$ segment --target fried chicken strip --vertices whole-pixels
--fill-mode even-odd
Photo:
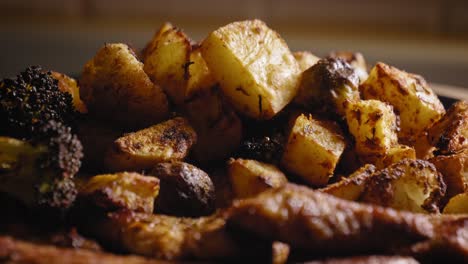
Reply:
[[[128,211],[118,211],[110,213],[99,219],[91,219],[92,223],[82,225],[85,232],[92,236],[105,245],[117,250],[150,257],[169,260],[194,259],[213,260],[249,257],[271,257],[272,244],[254,239],[243,239],[242,234],[238,237],[236,232],[232,233],[227,230],[225,217],[222,212],[211,216],[198,218],[187,218],[162,215],[140,213]]]
[[[82,249],[60,248],[49,245],[36,244],[15,239],[8,236],[0,236],[0,262],[8,264],[91,264],[160,264],[167,263],[166,261],[156,260],[152,260],[137,256],[122,256]]]
[[[236,201],[231,209],[229,222],[236,226],[240,227],[271,240],[277,240],[287,243],[294,249],[301,250],[309,256],[324,256],[353,255],[372,252],[401,252],[404,248],[406,253],[421,256],[433,254],[449,254],[468,261],[468,216],[455,217],[451,216],[429,216],[393,210],[393,209],[347,201],[297,185],[289,184],[282,188],[268,191],[249,199]]]

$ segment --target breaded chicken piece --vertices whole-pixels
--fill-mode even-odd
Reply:
[[[234,202],[229,221],[233,224],[268,239],[281,241],[289,244],[292,248],[306,252],[310,256],[329,256],[346,255],[373,252],[398,252],[405,249],[407,254],[430,255],[439,256],[450,252],[451,257],[459,257],[459,259],[468,260],[468,216],[453,217],[429,216],[404,212],[382,207],[356,203],[339,199],[305,187],[290,184],[282,188],[267,191],[253,198]]]

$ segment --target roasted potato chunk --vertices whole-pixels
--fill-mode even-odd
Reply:
[[[153,81],[161,86],[168,95],[172,101],[179,105],[183,103],[185,99],[185,91],[187,86],[188,76],[188,69],[191,50],[191,44],[189,38],[180,30],[174,27],[173,27],[157,36],[157,39],[153,40],[154,44],[154,48],[147,51],[144,63],[144,70]]]
[[[461,193],[451,198],[445,207],[443,211],[444,214],[468,214],[468,193]]]
[[[362,201],[396,209],[421,213],[438,212],[440,199],[445,195],[446,187],[441,175],[437,171],[434,165],[427,161],[405,159],[386,168],[374,174],[369,180],[361,197]]]
[[[367,64],[362,54],[358,52],[342,51],[332,51],[328,56],[328,57],[333,58],[340,58],[344,60],[348,63],[355,69],[356,73],[359,77],[360,83],[363,83],[368,77]]]
[[[113,171],[134,170],[142,170],[150,168],[159,162],[174,160],[182,160],[187,156],[191,148],[195,143],[197,139],[197,135],[186,119],[178,117],[136,132],[127,134],[114,141],[105,158],[105,163],[108,169]]]
[[[360,87],[362,94],[365,99],[377,99],[388,103],[394,107],[400,118],[400,130],[397,134],[404,144],[412,145],[416,135],[418,135],[434,122],[440,119],[446,111],[436,95],[421,76],[405,72],[394,67],[381,63],[377,63],[371,71],[369,77]]]
[[[156,203],[156,211],[167,214],[181,216],[196,216],[207,215],[214,212],[215,191],[213,183],[208,175],[200,169],[190,164],[177,161],[166,163],[159,163],[149,172],[160,179],[161,190]]]
[[[88,107],[89,113],[105,119],[110,120],[129,127],[142,127],[154,124],[162,120],[168,116],[168,104],[166,96],[160,87],[154,84],[146,74],[143,69],[143,64],[139,62],[134,53],[126,44],[106,44],[84,67],[80,82],[80,94]]]
[[[359,86],[359,79],[354,69],[342,59],[327,58],[318,61],[315,65],[303,72],[299,90],[295,98],[295,102],[311,110],[329,113],[335,112],[339,115],[343,116],[349,103],[358,101],[360,98],[358,86]]]
[[[187,73],[188,77],[187,86],[185,92],[185,100],[190,100],[198,94],[203,93],[207,91],[217,85],[205,61],[202,56],[201,51],[201,47],[197,45],[191,47],[190,60],[187,66],[188,71]]]
[[[360,155],[361,162],[366,163],[371,163],[375,165],[379,169],[384,168],[392,164],[404,159],[416,159],[416,153],[414,148],[404,145],[396,145],[396,146],[389,148],[385,154],[379,155],[381,154]]]
[[[228,173],[236,198],[245,198],[254,196],[270,188],[278,188],[285,185],[287,183],[287,179],[283,172],[280,171],[276,166],[254,160],[240,159],[231,159],[228,163]]]
[[[299,176],[309,183],[316,186],[321,186],[326,185],[329,179],[333,174],[334,170],[339,159],[345,148],[346,144],[341,132],[338,127],[331,123],[323,122],[313,119],[312,116],[300,115],[295,121],[288,138],[282,158],[281,163],[287,170]]]
[[[468,103],[464,101],[459,101],[450,107],[445,115],[428,130],[428,138],[431,145],[437,147],[437,153],[445,155],[455,153],[468,148]]]
[[[225,95],[237,111],[256,119],[270,119],[290,102],[296,94],[300,77],[300,70],[297,62],[283,39],[263,22],[259,20],[252,20],[231,23],[212,32],[202,43],[202,54],[215,79],[220,85]]]
[[[76,80],[64,74],[58,72],[52,71],[52,77],[58,81],[58,85],[59,89],[63,92],[67,92],[71,94],[73,102],[73,104],[76,110],[81,113],[87,113],[87,108],[83,101],[81,100],[80,96],[80,92],[78,84]]]
[[[437,156],[429,160],[436,166],[436,167],[439,172],[442,173],[445,182],[447,186],[447,197],[451,197],[459,193],[468,192],[468,148],[462,152],[446,156]]]
[[[343,178],[339,181],[335,183],[329,185],[319,190],[321,191],[330,194],[339,198],[353,201],[357,201],[360,197],[364,191],[367,183],[372,176],[376,171],[376,167],[370,164],[366,164],[353,173],[347,177]]]
[[[346,113],[346,119],[350,133],[354,136],[356,143],[356,150],[359,155],[384,154],[392,147],[398,143],[397,133],[397,124],[396,117],[391,106],[385,103],[375,100],[364,100],[353,104],[349,107]]]
[[[156,48],[158,44],[158,40],[160,39],[162,34],[170,30],[174,30],[174,26],[169,22],[164,22],[162,26],[156,32],[150,41],[149,41],[141,52],[141,56],[143,63],[149,55],[149,54],[153,53]]]
[[[107,211],[113,211],[123,209],[139,212],[152,213],[154,208],[154,201],[159,192],[159,179],[149,176],[144,176],[138,173],[122,172],[123,173],[97,175],[89,179],[79,190],[79,199],[103,209]]]
[[[207,162],[227,158],[240,144],[242,136],[242,122],[232,108],[223,101],[220,92],[216,86],[206,90],[203,90],[192,96],[190,100],[186,102],[185,107],[187,116],[197,133],[198,139],[194,147],[193,152],[196,159],[201,162]]]
[[[297,61],[299,65],[299,67],[302,72],[308,69],[317,63],[317,62],[321,59],[308,51],[297,51],[292,53],[294,57]]]

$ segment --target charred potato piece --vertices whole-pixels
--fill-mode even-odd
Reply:
[[[329,179],[333,174],[334,170],[339,159],[345,148],[346,143],[339,128],[332,123],[317,121],[310,116],[300,115],[295,121],[288,138],[281,161],[282,166],[292,173],[296,174],[312,185],[318,186],[322,186],[326,185]]]
[[[325,112],[335,112],[339,115],[343,116],[349,103],[355,102],[360,99],[358,85],[359,87],[359,79],[354,69],[347,63],[341,59],[326,58],[319,61],[309,69],[303,72],[299,90],[295,98],[295,102],[305,107],[310,110]]]
[[[368,77],[367,64],[362,54],[358,52],[342,51],[334,51],[329,54],[328,57],[333,58],[340,58],[344,60],[348,63],[355,69],[356,73],[359,77],[360,83],[363,83]]]
[[[402,143],[411,145],[415,139],[414,136],[418,135],[433,123],[441,118],[445,112],[444,107],[436,95],[421,76],[405,72],[394,67],[381,63],[377,63],[371,71],[369,77],[360,87],[360,89],[365,99],[377,99],[388,103],[394,107],[400,118],[400,130],[397,134],[402,141]]]
[[[356,143],[356,150],[359,155],[369,155],[373,154],[382,155],[387,153],[389,149],[398,143],[397,133],[397,122],[396,117],[391,106],[385,103],[375,100],[364,100],[353,104],[349,107],[346,113],[346,119],[350,133],[354,136]]]
[[[254,160],[238,159],[231,159],[228,163],[228,173],[236,198],[245,198],[254,196],[270,188],[278,188],[285,185],[287,183],[287,179],[283,172],[280,171],[276,166]]]
[[[437,171],[434,165],[428,161],[420,160],[413,160],[405,159],[386,168],[376,173],[370,178],[362,195],[361,199],[362,201],[396,209],[420,213],[438,212],[440,199],[445,195],[446,187],[441,175]]]
[[[216,86],[209,89],[201,91],[194,95],[185,105],[187,116],[197,133],[198,139],[194,147],[193,152],[196,159],[202,163],[226,158],[239,146],[242,136],[242,122],[232,108],[223,101],[220,92]]]
[[[377,154],[371,154],[367,156],[365,155],[360,155],[361,162],[366,163],[371,163],[375,165],[379,169],[384,168],[392,164],[404,159],[416,159],[416,153],[414,148],[404,145],[397,145],[388,149],[386,153],[381,155]]]
[[[177,161],[167,163],[159,163],[149,172],[160,179],[161,189],[156,204],[156,211],[167,214],[181,216],[196,216],[207,215],[214,212],[215,192],[213,183],[208,175],[200,169],[190,164]]]
[[[190,60],[187,66],[187,78],[188,76],[187,86],[185,92],[185,100],[191,100],[194,96],[198,94],[203,93],[208,90],[217,85],[208,67],[208,66],[202,56],[201,47],[197,45],[193,46],[190,55]]]
[[[451,197],[459,193],[468,192],[468,148],[462,152],[446,156],[437,156],[429,160],[436,166],[438,171],[442,174],[445,182],[447,186],[447,197]]]
[[[161,86],[168,95],[172,101],[179,105],[183,103],[185,99],[185,91],[187,86],[189,61],[191,50],[191,44],[189,38],[180,30],[174,27],[173,27],[157,36],[157,39],[152,40],[154,43],[154,48],[146,51],[146,55],[144,63],[144,70],[153,81]]]
[[[150,168],[159,162],[174,160],[182,160],[187,156],[191,148],[195,143],[197,139],[197,135],[186,119],[178,117],[167,121],[136,132],[127,134],[115,140],[112,146],[105,157],[105,161],[107,168],[113,171],[134,170],[142,170]]]
[[[107,211],[112,211],[122,209],[139,212],[152,213],[154,208],[154,201],[159,192],[159,181],[157,178],[149,176],[144,176],[138,173],[122,172],[123,173],[97,175],[89,179],[79,190],[79,199],[83,199],[87,202],[97,206]]]
[[[78,84],[76,80],[64,74],[58,72],[52,71],[52,77],[58,81],[58,85],[59,89],[63,92],[67,92],[71,94],[73,102],[73,104],[76,110],[81,113],[87,113],[87,108],[83,101],[81,100],[80,96],[80,92]]]
[[[468,214],[468,193],[461,193],[451,198],[445,207],[443,211],[444,214]]]
[[[293,53],[294,58],[298,61],[299,67],[302,72],[308,69],[317,63],[317,62],[321,59],[308,51],[298,51]]]
[[[220,85],[224,94],[236,110],[250,117],[257,119],[270,119],[288,104],[296,94],[300,77],[300,70],[297,62],[283,39],[263,22],[258,19],[231,23],[212,32],[202,43],[202,54],[215,79]]]
[[[353,201],[357,201],[360,197],[364,191],[367,183],[372,176],[376,171],[376,167],[370,164],[366,164],[350,175],[348,177],[344,178],[337,182],[329,185],[324,188],[320,189],[320,191],[327,193],[339,198]]]
[[[89,113],[118,123],[130,127],[142,127],[154,124],[162,120],[168,116],[168,104],[166,96],[160,87],[153,83],[144,71],[142,63],[138,61],[133,51],[126,44],[106,44],[84,67],[80,82],[80,93],[89,110]]]
[[[460,101],[450,107],[446,114],[428,130],[428,138],[431,145],[437,147],[437,153],[445,155],[455,153],[468,148],[468,102]]]

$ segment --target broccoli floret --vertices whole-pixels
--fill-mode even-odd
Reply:
[[[73,105],[72,96],[68,93],[60,91],[58,85],[58,81],[52,77],[50,72],[44,72],[39,66],[32,66],[20,73],[15,79],[5,79],[0,82],[0,124],[0,135],[9,136],[17,138],[30,139],[35,133],[38,128],[42,126],[50,120],[55,120],[68,126],[72,126],[78,114]]]
[[[71,133],[71,129],[58,122],[51,120],[42,126],[37,128],[37,135],[28,141],[5,137],[0,137],[0,191],[4,192],[22,201],[27,205],[31,207],[60,208],[67,208],[74,202],[77,192],[73,178],[80,168],[81,160],[83,156],[81,143],[76,136]]]

